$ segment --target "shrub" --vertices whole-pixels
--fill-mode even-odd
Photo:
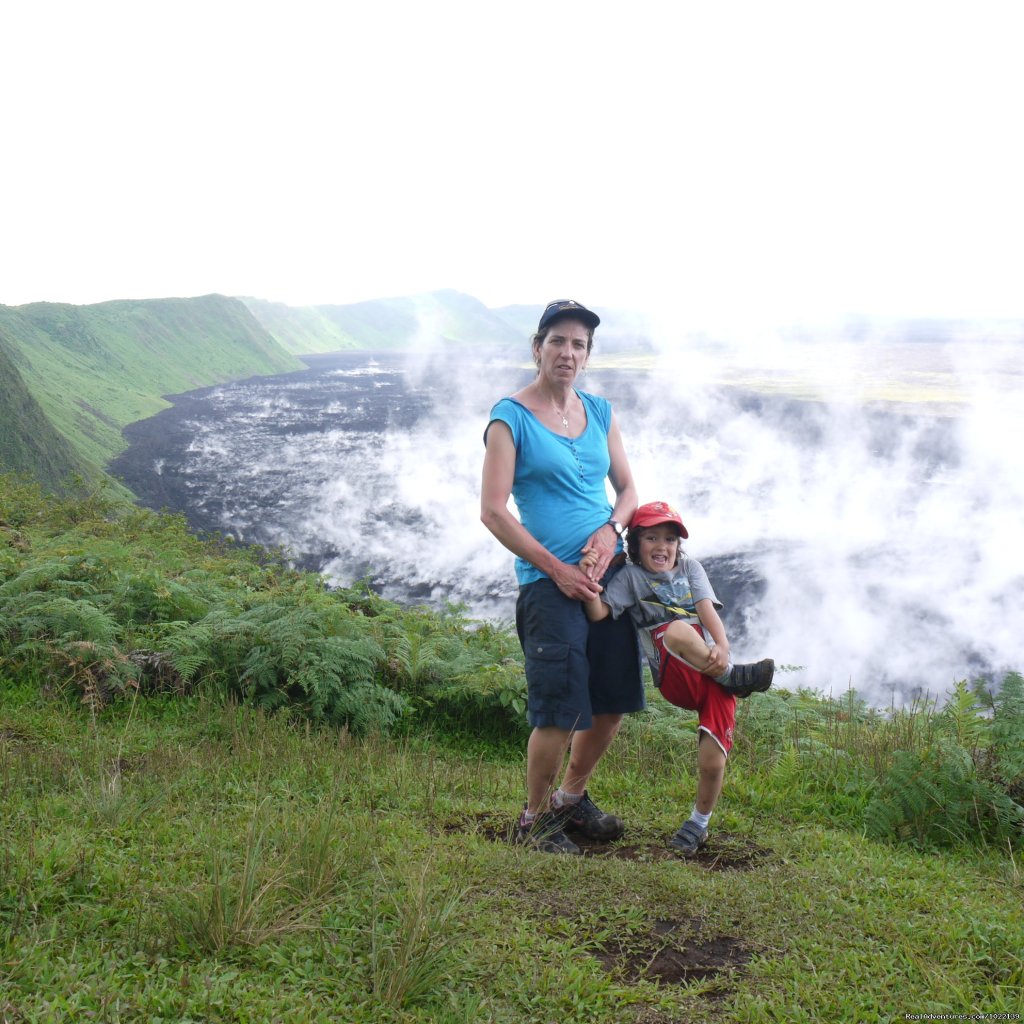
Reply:
[[[892,767],[865,811],[866,830],[874,837],[908,842],[921,849],[953,846],[964,843],[1019,843],[1024,825],[1024,809],[996,785],[980,776],[970,755],[957,745],[944,744],[925,754],[909,751],[898,751]]]

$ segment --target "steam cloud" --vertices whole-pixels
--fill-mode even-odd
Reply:
[[[875,704],[900,703],[917,689],[941,694],[957,679],[1024,669],[1024,530],[1024,409],[1018,399],[1024,368],[1021,340],[896,343],[883,335],[850,341],[788,339],[774,334],[753,349],[717,342],[677,341],[648,353],[645,370],[626,368],[627,352],[595,354],[580,388],[606,394],[615,406],[642,501],[665,499],[679,507],[690,532],[687,551],[708,564],[736,555],[760,581],[726,617],[740,659],[768,657],[795,669],[778,682],[840,693],[851,685]],[[511,557],[478,522],[482,437],[490,405],[530,379],[527,341],[517,353],[433,345],[430,325],[424,325],[423,343],[403,373],[351,364],[332,371],[338,395],[311,410],[300,395],[313,374],[215,389],[209,400],[233,403],[241,412],[210,427],[192,422],[193,440],[182,472],[196,481],[203,472],[219,481],[216,502],[193,483],[192,512],[204,507],[221,529],[309,554],[329,578],[345,584],[369,571],[389,597],[464,602],[475,617],[512,617],[515,589]],[[350,426],[363,412],[372,423],[360,432]],[[363,389],[355,398],[346,386],[361,375]]]

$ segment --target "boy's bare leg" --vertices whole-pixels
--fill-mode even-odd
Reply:
[[[712,736],[702,730],[699,738],[697,759],[698,777],[695,805],[700,814],[710,814],[714,808],[722,790],[727,756]]]
[[[527,806],[530,813],[540,813],[548,808],[550,797],[555,788],[558,774],[562,766],[566,750],[573,735],[572,731],[554,727],[533,728],[528,742],[527,751]]]
[[[563,792],[571,794],[582,794],[587,787],[589,779],[601,758],[610,746],[620,728],[624,716],[620,714],[598,714],[593,716],[591,729],[575,732],[572,737],[569,760],[561,786]]]
[[[680,621],[675,621],[669,625],[664,635],[664,643],[672,653],[679,657],[700,672],[706,672],[710,665],[711,659],[709,653],[710,649],[701,635],[690,624]]]

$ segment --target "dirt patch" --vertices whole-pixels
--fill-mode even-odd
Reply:
[[[598,947],[593,954],[608,971],[631,983],[641,980],[652,980],[664,984],[684,984],[712,979],[745,966],[751,958],[751,954],[737,938],[729,936],[704,936],[701,921],[694,919],[682,921],[660,920],[653,923],[649,933],[613,939]]]
[[[666,861],[691,863],[708,870],[750,870],[770,856],[770,851],[745,837],[727,832],[713,831],[708,843],[693,856],[685,858],[667,845],[669,836],[659,840],[628,829],[624,837],[614,842],[595,840],[573,833],[571,837],[580,848],[584,857],[603,857],[647,863]],[[444,834],[470,833],[480,835],[493,842],[512,844],[515,831],[515,821],[510,817],[494,815],[491,811],[453,819],[438,828]]]
[[[719,933],[699,916],[650,919],[614,934],[590,917],[581,917],[576,903],[553,894],[543,902],[543,921],[558,920],[558,932],[594,958],[604,970],[626,984],[648,982],[668,986],[700,985],[699,997],[706,1000],[724,999],[732,993],[737,974],[742,974],[754,953],[739,937]],[[645,835],[641,830],[628,830],[623,839],[609,843],[572,835],[585,857],[607,857],[636,862],[674,862],[686,871],[688,864],[708,870],[749,870],[769,856],[771,852],[743,836],[713,831],[711,841],[694,856],[686,859],[666,845],[670,836]],[[507,816],[486,812],[452,819],[437,828],[441,834],[475,834],[497,843],[512,843],[516,824]],[[676,1019],[650,1007],[641,1009],[636,1024],[675,1024]]]
[[[629,985],[644,981],[665,985],[688,985],[705,982],[699,995],[705,999],[722,999],[732,992],[730,984],[751,960],[753,952],[740,938],[711,931],[703,918],[696,916],[650,919],[638,927],[608,935],[607,928],[596,934],[593,918],[580,918],[578,913],[564,912],[556,905],[546,907],[549,921],[553,915],[559,919],[561,933],[569,935],[611,974]]]

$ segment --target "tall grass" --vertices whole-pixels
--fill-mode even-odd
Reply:
[[[369,965],[373,991],[385,1004],[399,1009],[423,1003],[433,996],[453,972],[455,962],[454,951],[458,943],[458,933],[452,926],[452,919],[467,894],[451,883],[439,884],[429,857],[421,863],[403,866],[402,877],[396,880],[381,873],[378,895],[379,908],[370,924]]]
[[[716,816],[714,841],[727,851],[750,843],[760,854],[750,870],[723,871],[641,855],[638,859],[544,857],[495,840],[497,823],[511,823],[522,788],[522,760],[472,755],[420,736],[360,738],[301,719],[210,697],[150,698],[92,715],[88,709],[0,689],[0,926],[0,1007],[17,1020],[148,1019],[235,1021],[246,1019],[343,1020],[355,1024],[506,1023],[561,1019],[613,1024],[626,1020],[881,1019],[926,1005],[937,1011],[1009,1012],[1019,998],[1021,926],[1014,913],[1023,897],[1016,853],[965,845],[950,853],[920,853],[828,825],[800,747],[784,736],[783,755],[735,768]],[[627,846],[663,845],[694,776],[692,722],[668,710],[651,729],[633,722],[609,753],[594,785],[628,821]],[[633,943],[648,960],[669,936],[701,947],[722,936],[741,943],[752,960],[725,980],[675,988],[604,969],[597,955]],[[77,778],[119,755],[122,790],[163,793],[143,814],[98,818]],[[808,796],[805,806],[792,799],[799,784]]]

